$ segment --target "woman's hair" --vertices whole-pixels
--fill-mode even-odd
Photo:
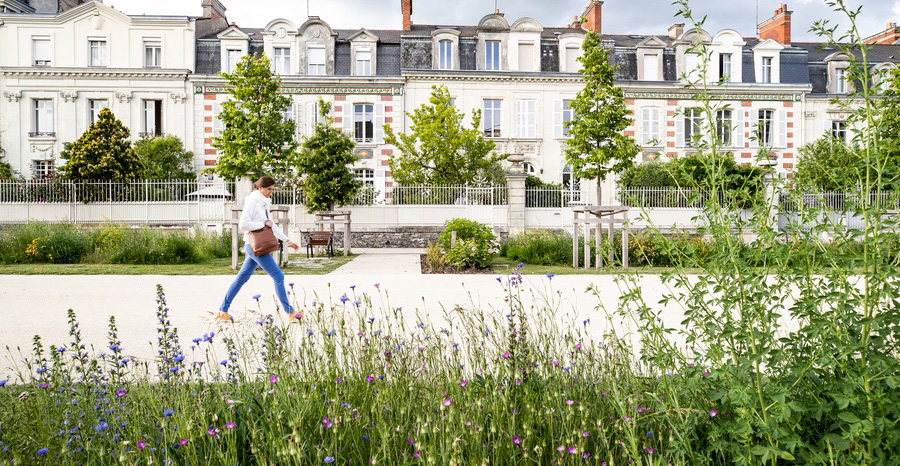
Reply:
[[[270,176],[261,176],[258,180],[253,183],[253,190],[257,190],[260,188],[273,186],[275,183],[275,179]]]

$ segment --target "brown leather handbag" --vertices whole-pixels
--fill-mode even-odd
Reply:
[[[268,226],[264,226],[263,228],[249,232],[248,237],[250,246],[255,256],[262,256],[277,251],[279,248],[280,242],[275,236],[272,228]],[[267,221],[268,219],[268,213],[266,212]]]

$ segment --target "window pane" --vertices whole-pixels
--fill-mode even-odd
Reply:
[[[371,51],[357,51],[356,56],[356,60],[357,65],[356,74],[359,75],[366,76],[371,75]]]
[[[501,137],[501,108],[502,100],[485,99],[484,101],[483,120],[483,129],[486,137]]]
[[[356,142],[372,142],[374,134],[374,106],[371,104],[356,104],[354,107],[354,135]]]
[[[725,82],[729,82],[731,79],[731,54],[720,54],[720,79]]]
[[[519,71],[534,71],[534,44],[530,43],[519,43]]]
[[[563,71],[572,73],[577,72],[579,68],[579,64],[577,58],[580,56],[581,50],[578,46],[567,46],[566,49],[566,58],[565,56],[566,69]]]
[[[324,47],[308,47],[309,67],[308,74],[313,75],[325,75],[325,69],[326,55]]]
[[[562,115],[563,129],[563,136],[568,138],[570,129],[566,124],[568,122],[574,120],[574,110],[570,108],[571,100],[563,100],[563,111]]]
[[[654,81],[659,80],[658,65],[658,61],[659,55],[654,54],[650,55],[643,55],[643,80],[648,81]]]
[[[486,65],[485,69],[491,71],[500,70],[500,41],[486,41]]]
[[[444,40],[439,43],[439,69],[452,69],[452,41]]]
[[[33,39],[34,61],[34,65],[41,66],[48,66],[51,62],[51,43],[49,39]]]

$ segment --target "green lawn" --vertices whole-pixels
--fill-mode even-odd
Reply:
[[[231,258],[220,258],[196,264],[162,265],[95,264],[0,264],[0,275],[8,275],[12,274],[23,275],[231,275],[235,273],[231,268]],[[355,255],[345,256],[337,254],[334,258],[318,257],[307,260],[304,254],[295,254],[291,260],[292,263],[283,269],[286,274],[317,275],[327,274],[357,257]],[[262,270],[258,268],[256,274],[265,274]]]

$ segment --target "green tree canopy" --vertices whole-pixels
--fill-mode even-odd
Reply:
[[[348,135],[331,126],[333,119],[328,116],[331,106],[320,99],[319,104],[320,113],[326,122],[316,124],[313,134],[304,141],[297,158],[297,169],[303,177],[302,186],[306,199],[305,204],[309,213],[325,210],[333,210],[336,205],[347,205],[352,199],[362,184],[347,167],[357,161],[353,151],[355,144]]]
[[[145,168],[146,177],[150,179],[184,179],[195,178],[192,165],[193,161],[193,153],[184,149],[182,142],[177,136],[169,135],[141,139],[135,143],[134,147]]]
[[[220,73],[228,82],[230,99],[224,102],[219,117],[224,128],[220,136],[213,138],[213,145],[221,154],[213,171],[227,179],[234,179],[244,176],[255,176],[267,173],[278,175],[288,173],[293,164],[298,143],[294,140],[296,124],[293,120],[284,118],[284,113],[291,107],[292,101],[290,97],[279,93],[280,78],[272,74],[269,58],[246,55],[236,67],[234,74]]]
[[[408,115],[412,121],[410,134],[394,133],[388,124],[384,126],[386,142],[397,147],[400,153],[390,157],[391,176],[400,184],[467,184],[496,177],[495,167],[505,155],[490,155],[495,145],[492,141],[486,140],[480,126],[482,113],[476,109],[472,114],[472,124],[470,128],[463,127],[464,114],[453,107],[447,86],[433,86],[429,104],[423,104]]]
[[[100,112],[97,120],[75,142],[66,145],[60,156],[67,161],[61,172],[68,178],[74,180],[107,181],[121,182],[141,178],[144,174],[144,166],[135,152],[129,139],[130,131],[114,115],[107,107]]]
[[[600,182],[610,173],[620,173],[633,164],[634,157],[640,150],[640,146],[630,137],[624,135],[624,130],[630,125],[629,111],[625,105],[623,89],[614,84],[614,75],[617,67],[609,63],[609,50],[602,46],[601,36],[589,30],[582,45],[583,53],[579,60],[582,65],[581,73],[586,84],[569,106],[575,112],[575,118],[566,123],[571,137],[567,142],[565,153],[566,163],[571,165],[573,174],[578,178],[598,180],[597,186],[598,202],[602,203],[600,197]]]
[[[865,170],[864,159],[860,152],[853,147],[832,137],[829,133],[820,138],[800,148],[797,165],[793,178],[795,184],[799,189],[814,191],[846,191],[855,189],[863,180]]]

